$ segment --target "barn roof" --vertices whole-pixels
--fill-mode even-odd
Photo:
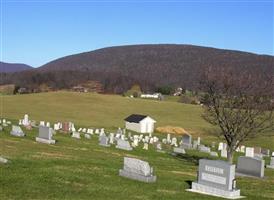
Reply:
[[[133,114],[124,119],[125,121],[133,123],[131,122],[135,123],[138,123],[144,119],[144,118],[149,117],[145,115]]]

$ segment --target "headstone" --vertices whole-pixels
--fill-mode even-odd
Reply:
[[[50,122],[47,122],[46,125],[48,127],[50,127]]]
[[[270,150],[268,149],[262,149],[261,152],[264,156],[269,156],[270,154]]]
[[[83,133],[86,133],[87,131],[86,127],[85,129],[84,127],[82,130]]]
[[[109,142],[110,144],[114,144],[114,133],[110,133],[109,138]]]
[[[73,138],[80,139],[81,137],[80,138],[80,133],[78,132],[73,132],[72,135]]]
[[[148,137],[150,136],[145,136],[145,137],[144,139],[145,143],[149,143],[150,138]]]
[[[156,180],[156,176],[153,175],[153,169],[147,162],[134,158],[124,157],[124,164],[123,169],[120,169],[119,171],[119,175],[121,176],[135,180],[136,180],[149,183],[151,182],[155,182]]]
[[[54,130],[57,131],[59,130],[59,124],[54,124]]]
[[[25,135],[21,128],[21,127],[13,125],[12,128],[11,132],[10,133],[11,135],[19,137],[24,137]]]
[[[250,147],[246,147],[245,150],[245,156],[248,157],[254,157],[254,148]]]
[[[218,157],[218,153],[213,151],[209,153],[211,154],[210,155],[214,157]]]
[[[44,121],[40,121],[39,127],[40,126],[45,126],[45,122]]]
[[[201,138],[199,136],[197,140],[197,145],[200,145],[201,143]]]
[[[170,134],[167,134],[167,144],[170,144],[171,142],[171,138]]]
[[[236,150],[236,152],[240,152],[240,147],[237,147]]]
[[[227,158],[227,150],[226,149],[222,149],[221,152],[221,157],[223,158]]]
[[[225,148],[223,147],[224,145],[223,144],[225,143],[220,142],[218,146],[218,150],[220,151]]]
[[[91,139],[91,135],[86,133],[85,135],[84,133],[84,137],[87,139]]]
[[[198,181],[196,182],[192,182],[192,184],[191,189],[186,190],[189,191],[199,193],[216,196],[226,198],[234,199],[241,198],[239,189],[236,189],[235,172],[235,165],[232,165],[227,162],[219,160],[214,160],[200,159],[199,162]]]
[[[117,135],[118,134],[122,135],[123,133],[122,129],[119,127],[117,131]]]
[[[99,129],[96,129],[95,131],[95,135],[96,133],[97,135],[100,133]]]
[[[148,150],[149,146],[148,147],[148,143],[144,143],[143,149],[146,150]]]
[[[165,138],[163,138],[162,141],[163,144],[167,144],[167,139]]]
[[[139,141],[138,136],[134,136],[133,141],[135,147],[139,146]]]
[[[109,147],[110,146],[109,142],[109,138],[107,136],[103,135],[101,136],[99,136],[99,145],[106,147]]]
[[[171,141],[171,146],[173,146],[178,147],[177,142],[177,138],[175,137],[173,137]]]
[[[27,126],[30,125],[29,117],[26,113],[24,116],[24,120],[23,118],[22,123],[23,126]]]
[[[125,137],[126,136],[122,134],[121,136],[121,140],[126,140]]]
[[[156,144],[156,147],[157,151],[162,151],[162,144],[160,142]]]
[[[263,154],[261,153],[262,149],[261,147],[254,147],[254,157],[256,157],[263,158]]]
[[[199,145],[198,146],[198,141],[196,140],[193,141],[193,146],[192,147],[193,149],[197,149]]]
[[[36,136],[36,141],[39,142],[49,144],[55,144],[55,140],[52,139],[53,133],[53,129],[49,127],[43,126],[39,126],[39,133],[37,138]]]
[[[242,156],[238,157],[237,167],[236,171],[238,175],[251,176],[262,178],[264,177],[264,171],[265,161],[261,159],[255,157],[253,158],[251,157]]]
[[[261,147],[254,147],[254,154],[261,154]]]
[[[117,142],[116,148],[130,151],[132,150],[132,147],[131,147],[129,142],[124,140],[118,139]]]
[[[245,153],[245,146],[241,145],[243,146],[240,146],[240,152]]]
[[[270,165],[267,165],[267,169],[268,168],[274,169],[274,157],[272,156],[270,161]]]
[[[184,134],[182,137],[182,142],[181,146],[186,149],[191,149],[192,147],[192,136],[189,134]]]
[[[200,152],[209,153],[211,152],[211,149],[210,148],[205,146],[206,145],[200,145],[199,144],[198,149]]]
[[[0,163],[6,164],[7,162],[8,164],[8,160],[7,159],[0,156]]]
[[[62,124],[62,130],[61,128],[62,132],[67,133],[71,132],[69,130],[69,122],[62,122],[61,126]]]

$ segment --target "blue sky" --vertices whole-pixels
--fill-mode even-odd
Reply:
[[[2,24],[1,29],[1,61],[25,63],[37,67],[54,59],[68,55],[110,46],[134,44],[157,44],[162,43],[189,44],[245,51],[261,54],[274,55],[273,24],[274,0],[264,1],[227,1],[156,1],[98,1],[61,1],[47,0],[37,1],[33,0],[23,1],[2,0],[1,5],[2,10],[1,15]]]

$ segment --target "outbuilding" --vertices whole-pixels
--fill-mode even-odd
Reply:
[[[126,129],[141,133],[152,133],[154,130],[154,125],[156,122],[155,120],[150,117],[145,115],[133,114],[124,119],[125,121],[125,125]]]

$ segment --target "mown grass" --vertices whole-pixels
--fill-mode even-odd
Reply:
[[[152,117],[157,121],[156,126],[164,126],[168,125],[175,126],[179,126],[190,132],[195,137],[200,136],[204,142],[210,144],[211,141],[218,141],[221,139],[215,137],[217,130],[203,120],[201,116],[203,111],[201,106],[178,103],[179,102],[159,101],[129,98],[116,95],[105,95],[86,93],[60,92],[52,92],[50,93],[44,93],[23,95],[7,96],[2,96],[0,99],[2,105],[0,108],[0,116],[12,119],[16,119],[23,118],[24,114],[29,114],[30,118],[39,121],[41,120],[53,122],[62,121],[73,121],[77,126],[96,127],[103,127],[109,129],[114,129],[124,126],[124,118],[133,113],[144,114],[150,115]],[[246,144],[253,145],[274,150],[274,133],[270,133],[270,134],[253,139]]]
[[[6,165],[0,165],[1,173],[0,186],[0,195],[1,199],[137,199],[216,199],[218,198],[186,192],[185,189],[189,188],[189,183],[196,180],[197,162],[201,157],[210,157],[206,154],[191,151],[185,156],[174,157],[168,153],[157,153],[151,144],[149,151],[142,150],[141,146],[134,150],[129,152],[117,149],[113,146],[109,148],[102,147],[98,145],[98,136],[93,136],[91,140],[83,139],[79,140],[71,138],[69,135],[58,134],[54,137],[58,142],[54,145],[48,145],[34,142],[38,129],[30,131],[23,130],[28,134],[25,138],[17,138],[9,135],[7,130],[0,135],[1,155],[5,155],[11,162]],[[149,162],[153,167],[158,179],[156,183],[150,184],[143,183],[123,178],[118,176],[118,170],[123,166],[123,156],[135,157]],[[242,194],[248,196],[248,199],[270,199],[274,197],[274,173],[270,169],[266,169],[266,178],[262,179],[242,178],[238,179],[238,187],[242,189]]]
[[[189,183],[196,180],[197,163],[198,159],[209,156],[195,151],[189,151],[187,155],[175,157],[167,153],[158,153],[151,144],[148,151],[142,150],[142,146],[130,152],[119,150],[114,147],[106,148],[98,145],[98,137],[93,135],[91,141],[83,138],[80,140],[74,139],[69,136],[58,133],[54,137],[58,142],[54,145],[48,145],[35,142],[35,137],[38,131],[36,128],[31,131],[24,130],[27,136],[23,138],[17,138],[9,135],[10,128],[0,133],[0,155],[9,159],[10,163],[0,166],[0,199],[106,199],[158,199],[219,199],[184,191],[189,188]],[[193,132],[195,136],[202,135],[202,141],[210,142],[215,137],[209,136],[207,130],[213,129],[200,118],[201,107],[170,102],[163,102],[129,99],[117,96],[91,94],[63,93],[53,93],[4,97],[4,114],[6,118],[17,119],[28,113],[32,119],[52,121],[67,120],[72,121],[81,126],[104,127],[108,130],[112,130],[116,127],[123,126],[123,118],[132,113],[138,113],[149,114],[157,120],[159,125],[172,125],[181,126]],[[149,162],[157,175],[157,182],[152,184],[143,183],[123,178],[118,176],[118,170],[122,168],[124,156],[136,157]],[[266,179],[238,178],[237,185],[241,190],[242,195],[246,195],[248,199],[274,199],[274,170],[266,169],[265,173]],[[262,137],[252,141],[258,144],[265,145],[270,148],[273,146],[273,137]]]

